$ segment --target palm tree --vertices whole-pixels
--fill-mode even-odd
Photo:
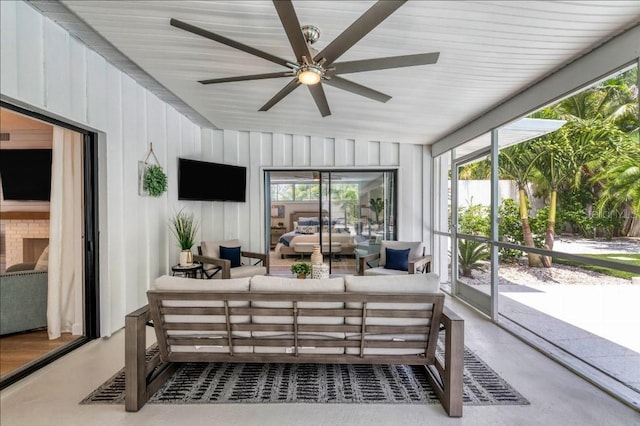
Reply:
[[[380,225],[379,215],[383,212],[384,206],[384,201],[379,197],[375,198],[370,199],[369,204],[369,208],[374,212],[375,216],[375,221],[376,225]]]
[[[506,148],[499,153],[499,167],[500,175],[504,178],[515,181],[519,192],[519,208],[523,234],[524,245],[528,247],[535,247],[533,236],[529,220],[528,207],[528,200],[526,192],[527,185],[536,171],[535,166],[538,159],[543,153],[533,151],[530,147],[530,143],[526,142]],[[539,254],[527,253],[529,267],[540,267],[542,264]]]
[[[573,161],[574,157],[574,153],[571,144],[559,134],[554,133],[538,139],[532,145],[535,151],[540,154],[535,165],[539,176],[549,188],[549,213],[546,226],[544,248],[552,250],[554,246],[557,205],[557,195],[560,188],[569,178],[573,174],[576,167]],[[542,256],[542,262],[544,267],[551,267],[552,260],[550,256]]]
[[[628,213],[627,218],[623,226],[623,233],[627,233],[634,227],[634,223],[640,215],[640,144],[636,142],[631,142],[627,144],[628,149],[626,155],[617,156],[615,163],[605,168],[591,180],[602,183],[603,188],[600,193],[600,197],[596,205],[598,212],[602,215],[607,207],[613,209],[620,209]]]

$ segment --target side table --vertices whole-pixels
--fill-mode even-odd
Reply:
[[[200,274],[200,278],[204,278],[203,269],[203,265],[200,263],[192,263],[191,265],[187,265],[183,266],[179,265],[175,265],[171,268],[173,276],[179,275],[185,277],[198,278],[198,273]]]

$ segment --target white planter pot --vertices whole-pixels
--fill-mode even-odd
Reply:
[[[188,266],[192,264],[193,260],[193,256],[191,251],[189,250],[184,250],[180,252],[179,256],[179,262],[180,266]]]

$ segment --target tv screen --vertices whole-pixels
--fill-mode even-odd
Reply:
[[[187,159],[179,158],[178,177],[178,199],[183,200],[212,201],[226,201],[245,202],[246,198],[246,167],[221,164]]]
[[[52,149],[4,149],[0,151],[0,178],[2,183],[3,199],[8,200],[31,201],[49,201],[51,190]]]

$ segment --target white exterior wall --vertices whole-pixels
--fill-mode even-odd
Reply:
[[[398,222],[399,240],[424,240],[429,248],[430,239],[428,222],[431,198],[422,194],[430,189],[422,178],[430,176],[430,154],[424,146],[372,141],[338,139],[301,135],[201,129],[54,23],[23,2],[1,1],[0,6],[0,94],[4,100],[99,133],[100,269],[100,310],[101,335],[107,336],[124,325],[124,315],[146,303],[146,291],[157,276],[167,273],[178,258],[178,248],[168,228],[168,216],[183,206],[193,211],[201,223],[199,239],[238,238],[251,250],[263,250],[265,230],[263,169],[271,167],[285,168],[326,167],[351,168],[398,168]],[[177,161],[179,157],[248,166],[247,203],[177,202]],[[140,197],[137,193],[137,162],[144,159],[150,143],[169,177],[168,193],[159,198]]]
[[[423,197],[423,190],[429,191],[429,186],[423,182],[423,167],[427,167],[430,157],[427,149],[421,145],[404,144],[385,142],[337,139],[286,134],[203,129],[201,141],[202,154],[200,160],[247,166],[247,203],[195,202],[184,203],[192,210],[201,213],[201,239],[208,240],[239,238],[248,249],[254,251],[264,251],[266,226],[265,215],[264,170],[293,168],[398,169],[398,240],[422,240],[430,248],[430,227],[423,226],[423,221],[427,222],[427,214],[430,210],[431,197]],[[424,173],[430,177],[430,169],[426,169]],[[283,222],[288,223],[286,216]]]
[[[168,271],[170,261],[169,248],[173,242],[167,226],[167,212],[172,210],[176,198],[175,191],[157,199],[137,196],[137,162],[143,160],[151,142],[162,165],[167,166],[175,151],[188,154],[200,151],[200,128],[166,104],[57,25],[23,2],[0,1],[0,91],[3,100],[65,121],[98,132],[100,224],[100,313],[101,335],[106,336],[123,326],[125,314],[145,304],[145,292],[154,278]]]

